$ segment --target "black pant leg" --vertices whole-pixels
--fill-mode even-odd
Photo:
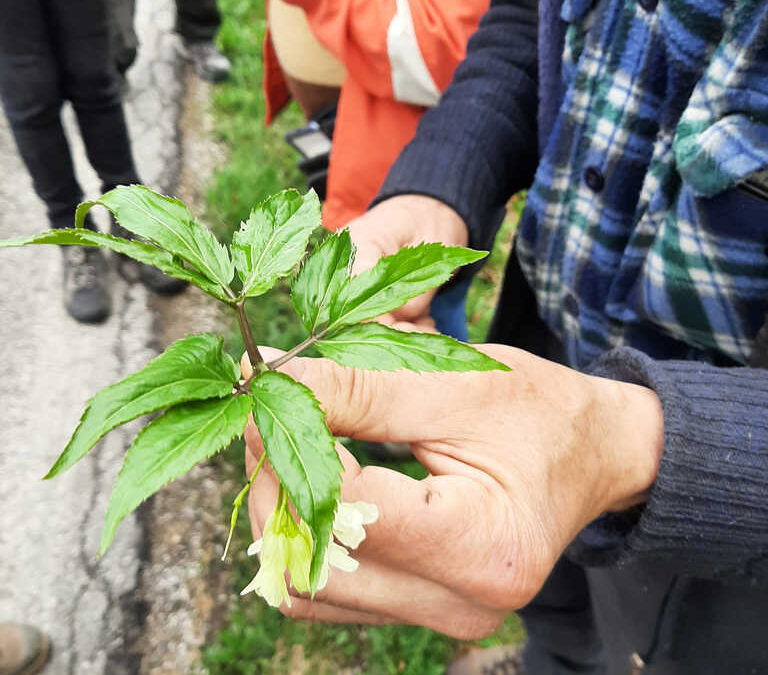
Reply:
[[[20,154],[32,178],[35,191],[47,206],[49,218],[53,227],[67,227],[72,225],[75,209],[82,197],[82,191],[76,179],[70,151],[61,123],[61,107],[64,99],[50,27],[50,17],[42,0],[0,0],[0,98]]]
[[[523,656],[526,672],[532,675],[607,675],[602,645],[595,622],[588,584],[584,569],[562,556],[543,587],[531,603],[518,612],[524,623],[527,639]]]
[[[109,11],[112,57],[118,72],[124,74],[135,62],[139,45],[134,26],[135,8],[135,0],[107,0],[107,7]]]
[[[128,184],[140,182],[136,171],[122,105],[119,75],[112,58],[110,38],[110,21],[105,0],[48,0],[51,8],[53,27],[64,95],[73,105],[89,161],[101,180],[104,192],[119,184]]]
[[[221,19],[216,0],[176,0],[177,16],[176,30],[184,39],[192,42],[213,40],[221,24]]]

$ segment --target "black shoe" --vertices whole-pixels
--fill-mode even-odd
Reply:
[[[68,313],[76,320],[82,323],[100,323],[106,320],[111,312],[111,300],[108,290],[106,260],[100,249],[77,246],[62,246],[64,260],[63,271],[64,304]]]
[[[193,64],[195,71],[200,78],[209,82],[220,82],[229,78],[231,68],[231,64],[228,58],[220,52],[212,41],[193,41],[183,40],[182,54]]]
[[[153,266],[141,263],[121,254],[117,254],[117,270],[124,279],[130,283],[140,280],[147,288],[160,295],[172,296],[181,293],[189,283],[185,281],[168,276]],[[112,218],[110,229],[113,235],[127,239],[132,239],[136,238],[131,232],[119,225],[116,221]]]

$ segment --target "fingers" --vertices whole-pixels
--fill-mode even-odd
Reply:
[[[405,442],[466,440],[469,428],[476,428],[476,420],[494,416],[492,408],[505,398],[513,373],[499,371],[452,373],[416,373],[408,371],[385,372],[347,368],[326,359],[296,357],[281,366],[280,370],[306,385],[314,392],[327,416],[328,425],[335,435],[374,441],[400,441]],[[498,345],[480,345],[478,349],[503,362],[511,363],[516,350]],[[269,362],[283,353],[263,346],[260,351]],[[413,324],[394,324],[400,328],[413,329]],[[242,370],[247,371],[247,360],[244,356]]]
[[[431,327],[432,332],[436,332],[434,328],[434,322],[431,316],[430,311],[431,303],[436,293],[436,288],[408,301],[405,305],[393,311],[392,313],[396,320],[413,323],[419,326],[426,326]]]
[[[445,374],[421,374],[399,371],[394,373],[370,371],[342,367],[327,359],[311,359],[298,357],[290,360],[279,369],[306,385],[314,392],[327,416],[328,424],[333,434],[367,440],[414,441],[434,432],[436,419],[443,420],[452,407]]]
[[[332,569],[327,587],[318,593],[313,601],[304,598],[304,603],[296,602],[289,612],[298,618],[318,618],[321,614],[327,617],[363,616],[372,618],[378,623],[401,623],[422,625],[453,636],[466,639],[485,636],[493,632],[504,619],[507,611],[486,608],[434,582],[364,559],[354,573],[347,573]]]
[[[405,623],[392,618],[368,612],[352,610],[303,597],[291,596],[292,604],[290,608],[285,605],[280,606],[280,611],[285,615],[298,620],[321,621],[327,623],[351,623],[373,625],[381,625],[399,623]]]

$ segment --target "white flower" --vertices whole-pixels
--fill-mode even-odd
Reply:
[[[333,534],[343,545],[355,550],[365,538],[366,534],[363,526],[374,523],[378,518],[379,513],[376,505],[359,501],[352,503],[341,502],[338,507],[333,526]]]
[[[291,585],[300,593],[310,592],[310,572],[313,549],[313,535],[307,523],[300,519],[297,524],[288,507],[288,498],[281,495],[277,506],[264,525],[262,538],[255,541],[248,547],[248,555],[260,554],[261,566],[253,580],[242,590],[241,595],[254,591],[274,607],[278,607],[284,602],[290,607],[291,603],[284,572],[289,571]],[[316,591],[326,587],[331,566],[346,572],[354,572],[359,566],[358,561],[352,558],[346,548],[333,541],[334,536],[343,544],[352,549],[356,549],[366,536],[364,526],[375,522],[378,518],[378,510],[375,505],[363,502],[347,503],[341,502],[338,507],[325,557],[320,571]]]
[[[284,573],[285,569],[284,564],[279,555],[263,556],[259,570],[250,583],[241,591],[241,595],[245,595],[252,591],[258,594],[271,606],[278,607],[284,602],[290,607],[291,603],[286,584]]]
[[[350,556],[348,550],[332,541],[330,541],[326,554],[325,560],[320,572],[317,590],[322,590],[327,584],[329,576],[330,567],[332,566],[346,572],[355,572],[359,566],[359,562]]]
[[[290,607],[291,603],[285,579],[285,570],[289,571],[292,586],[299,592],[308,592],[310,588],[310,565],[312,556],[313,538],[308,526],[302,519],[297,525],[287,507],[287,500],[281,500],[278,506],[265,523],[262,538],[252,543],[248,549],[248,555],[261,554],[261,566],[253,580],[241,592],[241,596],[254,591],[268,602],[272,607],[277,607],[284,602]]]
[[[363,526],[375,522],[378,518],[378,508],[373,504],[360,501],[353,503],[341,502],[338,507],[333,526],[333,533],[326,552],[325,560],[320,572],[317,590],[322,590],[326,586],[331,566],[346,572],[353,572],[357,570],[359,562],[351,557],[347,549],[333,541],[333,535],[343,544],[352,549],[356,549],[365,538],[366,534]]]

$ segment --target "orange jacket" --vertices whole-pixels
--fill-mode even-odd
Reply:
[[[467,42],[489,4],[489,0],[286,0],[305,10],[312,31],[318,41],[346,66],[347,76],[342,88],[337,114],[323,217],[324,225],[330,229],[338,229],[363,213],[379,189],[389,169],[402,149],[413,137],[420,117],[427,107],[435,105],[465,53]],[[267,123],[283,107],[289,98],[280,74],[276,57],[267,36],[265,43],[265,94],[267,98]]]

